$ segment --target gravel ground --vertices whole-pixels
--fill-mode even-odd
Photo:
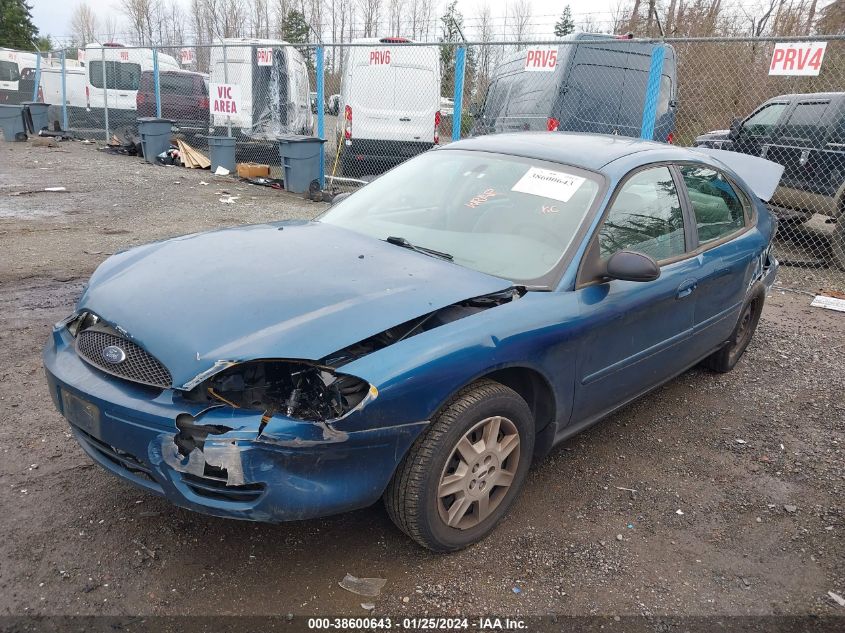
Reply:
[[[4,416],[0,434],[0,615],[43,614],[218,614],[367,614],[359,604],[368,600],[337,587],[346,573],[388,579],[373,614],[762,615],[845,614],[827,593],[845,594],[845,489],[844,314],[809,307],[809,295],[778,291],[768,299],[755,340],[733,373],[718,376],[696,368],[563,445],[533,470],[512,515],[483,543],[451,556],[434,555],[417,547],[393,527],[381,505],[333,518],[272,526],[215,519],[181,510],[122,482],[92,464],[75,443],[46,393],[39,353],[52,324],[70,312],[86,278],[108,254],[137,243],[220,226],[318,214],[324,205],[197,171],[150,166],[136,158],[108,155],[80,143],[63,143],[54,148],[0,142],[0,408]],[[67,193],[15,193],[63,185]],[[239,198],[223,204],[224,191]]]

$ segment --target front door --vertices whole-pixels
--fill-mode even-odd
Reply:
[[[602,283],[579,280],[584,286],[577,290],[581,306],[582,325],[586,331],[579,350],[573,419],[580,422],[599,417],[635,397],[650,387],[672,377],[694,362],[683,344],[693,330],[695,295],[700,264],[695,257],[687,257],[689,239],[676,182],[668,166],[657,166],[635,172],[621,185],[597,235],[598,256],[604,260],[620,250],[636,251],[651,256],[661,265],[661,276],[651,283],[613,280]]]

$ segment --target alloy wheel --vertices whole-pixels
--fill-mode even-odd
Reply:
[[[510,419],[500,416],[484,418],[462,436],[454,448],[441,474],[437,492],[437,505],[440,518],[449,527],[464,530],[476,526],[493,513],[507,494],[518,468],[520,456],[520,437],[516,426]]]

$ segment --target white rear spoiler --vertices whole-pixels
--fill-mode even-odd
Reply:
[[[742,153],[718,149],[704,148],[695,148],[695,151],[711,156],[732,170],[743,179],[757,197],[766,202],[770,200],[778,185],[784,169],[782,165],[762,158]]]

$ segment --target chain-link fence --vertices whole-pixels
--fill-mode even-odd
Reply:
[[[397,38],[363,39],[341,44],[292,45],[270,40],[228,39],[215,46],[152,49],[105,45],[28,57],[20,69],[17,99],[37,97],[51,104],[51,126],[103,141],[132,135],[138,117],[162,117],[173,121],[173,133],[201,151],[208,147],[208,137],[235,137],[237,161],[269,165],[270,177],[282,179],[279,137],[313,134],[325,140],[321,157],[321,180],[328,189],[356,187],[414,155],[467,136],[516,131],[573,131],[612,134],[691,146],[705,146],[762,156],[785,166],[782,182],[770,205],[780,220],[776,249],[782,262],[781,284],[806,290],[845,290],[845,220],[841,216],[845,200],[845,36],[805,38],[729,38],[640,40],[576,33],[554,42],[420,43]]]

